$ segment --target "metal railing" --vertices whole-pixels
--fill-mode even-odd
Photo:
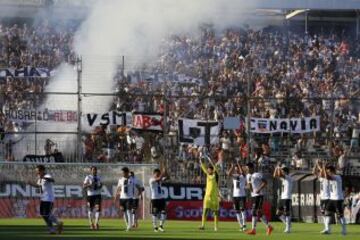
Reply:
[[[33,122],[24,124],[13,121],[16,131],[5,126],[4,137],[2,141],[2,159],[9,160],[22,160],[23,157],[12,157],[8,155],[13,153],[21,142],[21,153],[40,155],[45,153],[44,147],[48,138],[56,144],[52,147],[53,152],[56,149],[64,154],[65,161],[76,162],[97,161],[97,154],[108,154],[107,162],[117,162],[130,155],[136,155],[136,149],[129,145],[126,139],[127,133],[119,133],[116,128],[112,129],[108,128],[104,138],[114,134],[116,139],[111,143],[107,141],[101,142],[97,150],[92,153],[93,156],[85,156],[85,139],[90,133],[94,141],[100,141],[97,134],[93,132],[87,132],[82,122],[83,114],[76,117],[69,123],[54,123],[51,127],[44,128],[44,122],[35,118]],[[311,163],[315,158],[333,159],[337,156],[333,156],[331,144],[337,144],[346,151],[350,159],[355,159],[359,157],[359,139],[351,136],[344,130],[336,129],[334,107],[319,114],[322,126],[320,132],[315,133],[297,134],[256,134],[245,131],[243,133],[248,144],[250,156],[254,157],[263,142],[269,146],[271,153],[271,158],[289,162],[294,154],[300,150],[306,160]],[[195,99],[199,100],[199,109],[210,101],[214,101],[215,105],[223,103],[224,97],[206,97],[206,101],[199,97],[188,96],[174,97],[167,95],[167,101],[164,107],[171,110],[164,114],[169,121],[169,129],[164,135],[172,138],[172,145],[166,149],[162,149],[162,154],[166,153],[168,157],[177,159],[180,147],[174,127],[176,120],[172,107],[175,101],[179,100],[191,101]],[[144,148],[141,153],[142,161],[150,161],[151,157],[150,151],[151,145],[156,145],[156,134],[143,132],[139,134],[146,139]],[[130,95],[125,96],[127,102],[132,103],[135,99],[150,100],[156,98],[164,98],[164,95]],[[61,98],[77,98],[77,94],[39,93],[28,93],[35,98],[40,99],[39,95],[61,95]],[[313,101],[313,105],[322,108],[322,101],[328,100],[334,104],[339,99],[328,99],[314,98],[306,101]],[[239,157],[237,140],[235,135],[231,133],[233,152],[232,157]],[[180,116],[192,118],[199,112],[187,109]],[[258,104],[254,102],[260,98],[252,98],[248,100],[243,96],[244,101],[242,106],[246,106],[246,102],[251,101],[250,108]],[[273,98],[260,100],[276,106],[276,102],[284,99]],[[110,99],[116,99],[120,96],[116,93],[101,96]],[[86,99],[97,95],[82,94],[81,100],[86,103]],[[156,111],[155,107],[149,104],[144,111]],[[360,99],[346,99],[356,104]],[[202,117],[213,117],[205,113]],[[123,111],[131,111],[131,106]],[[33,112],[39,112],[40,108],[36,108]],[[242,112],[250,111],[244,108]],[[260,146],[254,146],[255,141]],[[233,97],[234,101],[240,97]],[[244,120],[248,117],[243,115]],[[169,136],[170,131],[173,135]]]

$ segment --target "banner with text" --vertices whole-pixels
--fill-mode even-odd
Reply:
[[[203,206],[203,201],[195,201],[170,201],[167,206],[167,219],[174,220],[180,220],[197,221],[201,220],[202,216]],[[220,221],[236,221],[236,210],[234,210],[232,202],[221,202],[219,211],[219,215]],[[263,207],[264,213],[270,221],[271,219],[271,204],[265,200]],[[247,221],[251,221],[251,202],[246,202],[246,213]],[[211,214],[210,218],[214,218]]]
[[[30,218],[39,217],[39,204],[41,193],[40,188],[33,185],[37,179],[35,168],[36,165],[43,161],[40,159],[35,162],[26,160],[26,163],[0,163],[0,218]],[[62,218],[83,218],[87,217],[87,210],[86,199],[87,195],[82,186],[85,177],[90,174],[90,164],[85,165],[81,164],[68,164],[46,162],[47,173],[51,175],[55,182],[53,186],[55,199],[54,206],[54,211],[56,215]],[[119,203],[114,204],[113,200],[113,196],[117,188],[117,182],[121,174],[119,174],[124,165],[116,164],[105,165],[95,164],[97,166],[99,175],[103,184],[101,191],[102,199],[102,217],[119,218],[122,213],[119,210]],[[130,167],[135,174],[146,186],[152,174],[152,170],[158,166],[152,165],[143,166],[139,165]],[[150,204],[148,194],[144,194],[143,200],[139,204],[140,209],[139,216],[146,215],[150,213],[150,211],[143,212],[143,207],[149,208]]]
[[[119,112],[115,110],[110,112],[102,113],[89,113],[82,116],[82,124],[83,130],[88,131],[90,131],[99,126],[131,126],[132,120],[132,113],[130,112]]]
[[[252,133],[278,133],[282,132],[293,133],[302,133],[315,132],[320,130],[320,116],[313,116],[315,117],[295,118],[251,118],[250,129]]]
[[[159,113],[139,113],[135,112],[132,116],[132,129],[138,130],[155,131],[163,131],[163,117],[164,116]]]
[[[46,68],[40,68],[28,66],[27,67],[19,68],[1,68],[0,71],[0,77],[49,77],[53,75],[53,72]]]
[[[163,117],[161,114],[157,113],[123,112],[119,112],[114,110],[106,113],[91,113],[85,114],[82,118],[82,125],[84,130],[87,131],[93,130],[95,127],[102,126],[126,126],[135,130],[154,131],[163,131]]]
[[[178,119],[179,142],[183,143],[194,144],[200,146],[208,145],[213,144],[217,144],[219,141],[219,136],[220,126],[219,122],[215,121],[211,121],[192,119]]]
[[[41,163],[51,163],[60,162],[64,162],[64,158],[61,152],[57,152],[49,155],[27,155],[23,158],[23,162]]]
[[[72,123],[77,122],[77,113],[76,111],[66,110],[51,110],[46,108],[44,109],[4,109],[4,113],[6,118],[12,121],[17,122],[33,123],[37,121],[57,122]]]

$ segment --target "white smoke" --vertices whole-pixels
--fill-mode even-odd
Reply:
[[[228,26],[240,26],[244,23],[249,23],[248,18],[252,16],[258,1],[231,0],[103,0],[98,0],[92,5],[90,14],[76,33],[74,47],[77,54],[81,56],[83,61],[82,84],[82,92],[87,93],[115,93],[113,78],[117,70],[122,56],[126,56],[125,60],[132,66],[151,61],[155,58],[162,40],[173,33],[191,33],[196,31],[201,23],[212,23],[216,28],[221,29]],[[63,65],[57,70],[58,76],[51,80],[51,84],[47,87],[45,91],[55,92],[63,90],[73,92],[77,88],[76,71]],[[82,113],[107,112],[113,97],[85,97],[82,103]],[[49,95],[43,107],[54,109],[59,105],[65,110],[76,110],[76,102],[63,100],[68,96]],[[41,130],[62,131],[69,126],[65,124],[49,124],[52,126],[42,126]],[[68,138],[64,138],[60,141],[68,142]]]
[[[83,91],[110,93],[114,91],[112,78],[119,64],[120,56],[124,55],[128,57],[132,63],[140,63],[143,61],[151,61],[151,57],[155,57],[162,39],[166,37],[171,33],[193,32],[198,28],[200,23],[207,22],[211,22],[220,27],[237,24],[239,27],[246,16],[249,16],[249,10],[250,4],[246,4],[247,1],[237,0],[223,0],[219,1],[209,0],[181,0],[177,1],[165,0],[102,0],[96,2],[90,15],[76,35],[75,42],[75,48],[77,53],[83,57]]]
[[[51,139],[57,145],[54,147],[61,151],[75,155],[76,144],[74,144],[76,140],[76,135],[72,133],[77,132],[77,123],[73,122],[69,123],[40,121],[29,127],[25,131],[35,131],[40,133],[35,135],[31,134],[27,134],[21,135],[22,139],[19,143],[14,145],[14,155],[15,159],[20,159],[30,153],[40,155],[45,154],[44,147],[47,139]],[[44,104],[37,107],[37,110],[46,111],[45,109],[56,111],[62,110],[73,111],[77,111],[77,101],[78,97],[74,94],[77,92],[77,74],[74,66],[64,63],[55,70],[55,75],[46,87],[44,91],[46,92]],[[53,132],[50,134],[45,134],[41,132]]]

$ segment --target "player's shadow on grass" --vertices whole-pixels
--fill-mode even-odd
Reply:
[[[115,228],[104,228],[99,231],[91,231],[88,227],[75,225],[66,225],[64,229],[64,233],[61,235],[52,235],[48,234],[46,226],[32,225],[21,225],[17,226],[11,225],[0,225],[0,239],[4,240],[37,239],[45,240],[60,239],[74,240],[97,239],[115,240],[122,239],[140,240],[149,239],[159,239],[159,236],[146,236],[146,233],[139,233],[142,235],[131,235],[131,233],[124,233],[123,229]],[[165,238],[168,240],[180,240],[182,239],[176,238]],[[110,231],[112,236],[107,235]],[[122,235],[126,234],[127,236]]]
[[[74,240],[103,239],[110,240],[127,239],[134,240],[155,239],[159,239],[159,236],[146,236],[146,233],[140,233],[140,235],[133,235],[130,233],[125,233],[117,228],[105,228],[99,231],[93,232],[94,234],[87,228],[83,226],[79,226],[67,225],[64,230],[64,234],[60,235],[49,235],[45,226],[31,225],[13,226],[15,225],[0,225],[0,240],[6,240],[35,239],[48,240],[59,239]],[[167,237],[163,239],[172,240],[181,240],[181,238],[177,238]],[[106,235],[110,232],[112,236]]]
[[[128,239],[133,240],[156,239],[160,238],[157,236],[144,236],[147,234],[143,234],[140,236],[132,236],[131,233],[126,234],[127,236],[121,235],[119,234],[124,234],[121,230],[109,228],[102,231],[92,233],[89,229],[85,228],[82,226],[67,226],[63,235],[50,235],[46,232],[46,228],[43,226],[33,226],[29,225],[23,226],[13,226],[2,225],[0,228],[0,240],[21,240],[25,239],[38,240],[51,240],[55,239],[76,240],[102,239],[111,240]],[[113,237],[106,234],[110,231],[118,231],[118,233],[112,232]],[[182,240],[179,238],[165,238],[168,240]]]
[[[15,232],[13,233],[30,231],[33,232],[37,232],[41,233],[47,231],[47,227],[43,226],[35,225],[21,225],[17,226],[11,225],[0,225],[0,234],[4,232]],[[78,231],[86,231],[87,233],[94,232],[88,228],[90,227],[75,225],[65,225],[63,229],[67,232]],[[103,228],[99,231],[103,230],[106,231],[119,231],[119,228]]]
[[[38,232],[45,231],[45,232],[47,231],[47,227],[46,226],[32,225],[21,225],[17,226],[11,225],[0,225],[0,232],[5,232],[3,231],[9,232],[28,231],[40,231]],[[79,226],[73,225],[75,226],[70,225],[66,225],[65,228],[69,230],[88,230],[88,228],[86,228],[83,226]]]

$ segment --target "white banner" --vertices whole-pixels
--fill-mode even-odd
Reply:
[[[77,122],[77,113],[76,111],[66,110],[51,110],[46,108],[44,109],[4,109],[4,113],[6,118],[12,121],[17,122],[33,123],[37,121],[38,122],[46,121],[47,122],[59,122],[72,123]]]
[[[213,144],[217,144],[219,141],[219,131],[220,126],[219,122],[215,121],[198,120],[190,119],[179,119],[178,122],[179,140],[181,143],[194,144],[200,146]]]
[[[273,118],[275,119],[267,118],[251,118],[250,129],[252,133],[278,133],[282,132],[295,133],[304,133],[320,131],[320,119],[319,115],[314,117],[296,118]]]
[[[98,126],[118,125],[127,126],[131,126],[132,120],[132,113],[130,112],[119,112],[114,110],[106,113],[101,114],[97,113],[89,113],[82,116],[82,126],[84,130],[90,130]]]

